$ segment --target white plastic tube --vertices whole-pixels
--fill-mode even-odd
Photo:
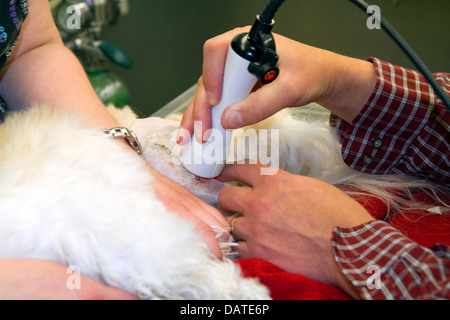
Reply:
[[[183,150],[182,160],[184,167],[192,173],[200,177],[207,178],[215,178],[221,173],[225,165],[230,146],[232,134],[232,130],[225,130],[221,124],[221,117],[224,110],[230,105],[240,101],[248,96],[258,79],[247,70],[249,61],[236,54],[230,45],[227,55],[227,58],[224,72],[222,96],[220,103],[212,108],[212,125],[211,134],[207,142],[201,143],[198,142],[193,134],[190,140],[185,146]]]

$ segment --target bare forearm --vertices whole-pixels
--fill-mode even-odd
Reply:
[[[46,104],[55,109],[60,109],[84,115],[87,124],[102,127],[112,127],[116,125],[115,120],[111,117],[94,91],[79,61],[70,50],[65,47],[52,18],[48,0],[29,0],[29,15],[23,24],[20,36],[12,54],[4,68],[0,72],[0,93],[11,110],[20,110],[38,104]]]
[[[75,56],[61,44],[55,43],[50,43],[34,49],[16,58],[9,66],[0,83],[0,92],[12,110],[18,110],[38,104],[46,104],[52,107],[77,113],[86,117],[86,123],[96,126],[105,127],[111,127],[116,125],[115,121],[109,114],[91,86],[85,72]]]
[[[319,103],[350,124],[357,115],[358,115],[370,97],[375,86],[376,82],[376,76],[374,68],[371,62],[333,54],[334,67],[333,72],[329,74],[335,79],[329,82],[332,83],[329,94],[324,97]]]
[[[263,86],[254,91],[246,98],[226,108],[222,116],[222,125],[228,129],[238,128],[259,122],[284,108],[303,106],[313,102],[319,103],[349,123],[358,115],[371,96],[376,84],[376,74],[373,66],[370,62],[347,57],[325,50],[306,45],[280,35],[274,34],[279,56],[280,77],[270,85]],[[193,134],[194,121],[203,121],[202,134],[209,128],[211,106],[217,103],[221,98],[222,78],[227,49],[234,36],[242,32],[247,32],[249,28],[242,28],[231,31],[207,41],[204,46],[204,67],[202,76],[199,81],[195,98],[186,110],[180,126]]]

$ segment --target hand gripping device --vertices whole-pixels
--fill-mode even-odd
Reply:
[[[212,108],[212,130],[209,140],[203,144],[196,141],[193,136],[183,150],[182,162],[187,170],[200,177],[207,178],[213,178],[219,175],[225,164],[231,141],[232,132],[224,130],[221,124],[221,116],[226,107],[245,98],[251,91],[257,80],[264,84],[272,82],[278,75],[277,61],[278,57],[275,51],[275,44],[271,32],[274,14],[285,0],[270,0],[261,15],[258,16],[249,33],[240,34],[234,38],[229,48],[224,73],[222,99],[218,105]],[[433,77],[428,69],[417,55],[389,23],[385,19],[380,17],[380,23],[382,27],[388,34],[403,50],[427,80],[448,110],[450,110],[450,99]],[[362,0],[349,0],[370,15],[369,5]]]
[[[198,142],[193,135],[183,149],[182,162],[185,168],[195,175],[204,178],[216,178],[224,168],[230,147],[232,135],[232,130],[225,130],[221,124],[221,117],[224,110],[230,105],[244,99],[250,93],[257,81],[267,85],[276,79],[279,73],[277,65],[278,57],[275,50],[275,43],[271,30],[274,24],[273,19],[263,20],[263,15],[257,17],[249,33],[243,33],[236,36],[232,41],[228,50],[223,78],[222,98],[219,104],[211,108],[212,118],[212,127],[209,138],[205,143]]]

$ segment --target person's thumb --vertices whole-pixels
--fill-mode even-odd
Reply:
[[[251,94],[241,101],[231,105],[225,109],[221,119],[222,125],[225,129],[236,129],[259,122],[271,116],[280,110],[291,105],[289,105],[288,97],[283,94],[283,88],[276,85],[276,83],[264,86],[253,92]]]

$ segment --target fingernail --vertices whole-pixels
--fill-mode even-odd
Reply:
[[[218,104],[219,103],[213,94],[209,91],[207,91],[206,94],[207,94],[208,102],[211,106],[214,106]]]
[[[240,112],[238,111],[231,111],[227,112],[225,117],[225,121],[227,128],[232,129],[240,128],[242,126],[243,122],[242,116]]]
[[[183,144],[184,141],[186,143],[189,139],[189,132],[182,127],[180,127],[177,132],[176,141],[177,144]]]
[[[203,139],[202,134],[202,122],[200,121],[194,121],[194,131],[195,139],[199,142],[201,143]]]
[[[210,129],[208,130],[206,130],[203,135],[202,140],[202,142],[207,142],[209,139],[211,135],[211,131],[213,130]]]

